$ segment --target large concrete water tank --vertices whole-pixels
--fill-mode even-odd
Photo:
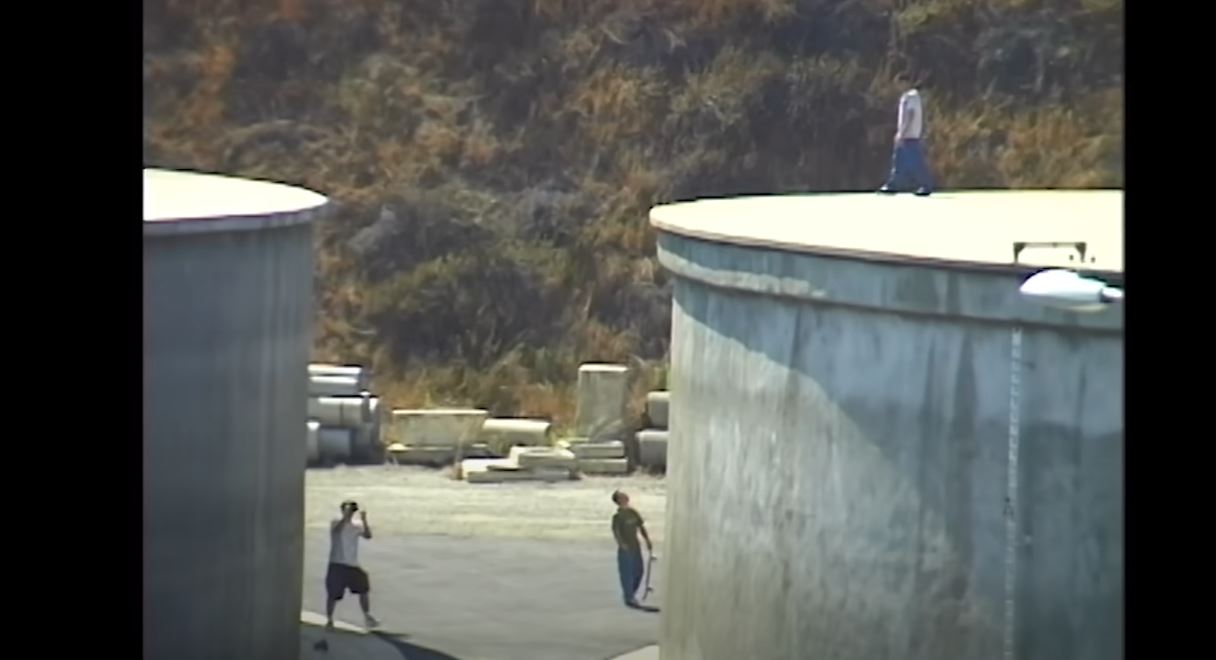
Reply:
[[[1089,315],[1045,308],[1019,296],[1019,284],[1040,265],[1080,268],[1115,285],[1122,281],[1122,192],[943,193],[930,198],[826,195],[708,200],[657,207],[651,212],[661,262],[675,277],[670,376],[667,537],[660,653],[664,659],[1001,660],[1106,660],[1123,656],[1123,322],[1120,304]]]
[[[316,193],[283,185],[182,172],[144,170],[143,563],[143,657],[158,660],[274,659],[298,660],[303,548],[303,488],[307,387],[312,307],[312,222],[327,201]]]

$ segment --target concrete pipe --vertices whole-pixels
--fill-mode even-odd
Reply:
[[[346,463],[351,459],[353,452],[354,431],[349,428],[338,428],[322,426],[318,433],[320,457],[323,462],[330,463]]]
[[[320,422],[310,419],[307,423],[307,461],[309,464],[317,462],[320,456],[319,445],[319,436]]]
[[[647,394],[646,405],[646,416],[650,423],[649,427],[655,429],[668,429],[668,415],[670,396],[668,391],[655,391]]]
[[[669,433],[665,430],[650,429],[639,432],[636,435],[638,446],[638,465],[650,468],[665,468]]]
[[[326,427],[358,428],[368,423],[371,419],[369,399],[362,396],[327,396],[323,397],[313,397],[308,400],[308,414],[310,418],[318,420]]]
[[[309,395],[314,397],[327,396],[359,396],[363,390],[359,378],[350,376],[335,376],[325,375],[315,376],[309,375]]]
[[[329,364],[316,363],[308,365],[308,373],[310,377],[339,377],[356,378],[360,389],[367,389],[370,382],[370,371],[361,366],[353,365],[337,365]]]
[[[148,660],[213,660],[219,658],[298,660],[304,528],[303,493],[307,443],[299,440],[306,421],[307,369],[313,313],[313,245],[311,224],[327,203],[322,195],[284,185],[183,172],[144,169],[143,276],[142,657]]]

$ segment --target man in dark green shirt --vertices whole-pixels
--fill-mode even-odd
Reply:
[[[620,490],[613,492],[612,499],[619,507],[612,519],[613,534],[618,546],[618,567],[625,604],[630,607],[637,607],[636,594],[643,578],[644,566],[638,536],[639,532],[646,543],[648,552],[653,552],[653,547],[645,528],[643,519],[638,512],[629,506],[629,496]]]

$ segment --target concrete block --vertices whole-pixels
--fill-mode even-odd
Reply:
[[[655,391],[647,394],[646,405],[646,416],[650,423],[650,428],[664,430],[668,428],[669,398],[669,392],[665,391]]]
[[[514,446],[551,446],[552,424],[544,420],[520,419],[486,419],[477,436],[478,441],[491,446],[501,447],[505,449]]]
[[[651,429],[642,431],[636,434],[638,445],[638,464],[647,467],[666,467],[666,460],[668,440],[668,431]]]
[[[478,409],[431,409],[427,410],[394,410],[391,414],[387,436],[388,443],[397,442],[410,446],[424,446],[455,447],[459,444],[472,444],[488,415],[487,411]]]
[[[600,442],[584,442],[571,444],[570,451],[581,461],[585,459],[624,459],[626,455],[624,442],[617,440]]]
[[[623,432],[627,397],[629,372],[627,367],[620,365],[598,364],[584,364],[579,369],[577,385],[577,406],[575,429],[576,435],[589,437],[595,440],[619,438]]]
[[[621,475],[628,474],[629,470],[629,464],[627,459],[623,458],[598,458],[594,459],[579,459],[579,471],[584,474],[599,475]]]

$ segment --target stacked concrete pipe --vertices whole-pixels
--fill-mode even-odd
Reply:
[[[309,397],[307,406],[310,423],[309,432],[310,451],[309,464],[330,464],[374,461],[380,453],[380,415],[379,400],[369,391],[370,373],[363,367],[354,365],[309,364],[308,369]],[[319,425],[313,439],[312,423]]]

